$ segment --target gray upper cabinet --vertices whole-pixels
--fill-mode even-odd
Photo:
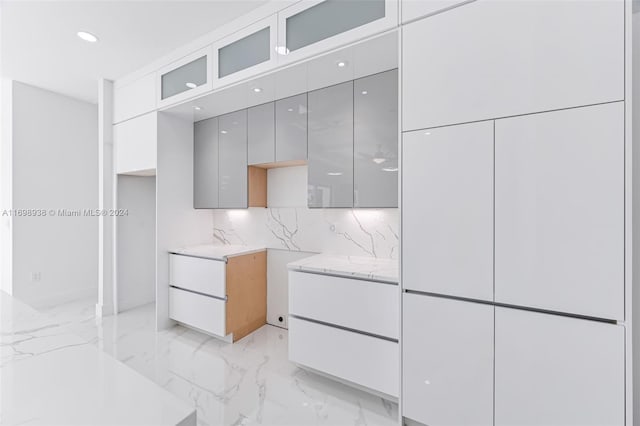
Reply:
[[[275,161],[284,161],[307,160],[307,93],[298,95],[276,101],[275,111],[276,119],[276,138]]]
[[[207,83],[207,55],[202,56],[175,69],[161,75],[161,101],[204,85]]]
[[[218,208],[218,188],[219,184],[218,177],[218,117],[196,122],[194,128],[194,208]]]
[[[247,169],[247,109],[227,114],[219,117],[219,208],[247,208],[248,204]]]
[[[354,207],[385,207],[394,208],[398,206],[398,71],[397,69],[359,79],[354,82]]]
[[[270,39],[270,27],[266,27],[258,31],[223,47],[218,50],[218,78],[222,78],[237,72],[267,61],[271,58]]]
[[[266,104],[256,106],[248,109],[248,164],[251,165],[269,163],[275,162],[275,122],[274,101]]]
[[[308,93],[308,155],[308,207],[353,207],[353,81],[344,83]]]

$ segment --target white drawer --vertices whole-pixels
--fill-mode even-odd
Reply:
[[[226,264],[222,261],[213,260],[187,256],[170,254],[170,276],[169,281],[170,285],[206,294],[223,298],[226,296],[225,275]]]
[[[223,300],[201,295],[186,291],[170,287],[169,292],[169,317],[174,320],[219,336],[226,336],[226,302]]]
[[[399,381],[399,348],[397,343],[387,340],[369,336],[315,323],[291,317],[289,321],[289,359],[294,362],[394,397],[398,397]]]
[[[358,330],[390,338],[397,339],[399,334],[399,289],[397,285],[294,271],[289,271],[289,310],[290,314]]]

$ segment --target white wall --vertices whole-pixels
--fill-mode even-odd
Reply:
[[[119,312],[155,301],[155,261],[156,181],[155,177],[147,177],[120,175],[117,179],[117,202],[118,210],[127,209],[127,214],[117,217],[117,306]]]
[[[96,209],[98,205],[98,140],[98,113],[97,106],[14,81],[12,107],[12,193],[14,209],[36,209],[55,210]],[[13,295],[36,306],[53,304],[97,294],[98,262],[98,222],[96,216],[64,217],[49,213],[42,217],[14,217],[13,223]],[[40,273],[39,279],[33,277],[33,273]]]
[[[11,225],[12,217],[2,213],[10,209],[12,205],[11,188],[12,179],[11,162],[12,151],[11,136],[12,131],[11,118],[13,83],[11,80],[3,79],[0,82],[0,289],[12,295],[12,287],[11,283],[12,273],[12,250]]]

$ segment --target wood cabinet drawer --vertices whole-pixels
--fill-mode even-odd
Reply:
[[[358,330],[377,335],[397,339],[399,332],[399,290],[397,285],[309,273],[289,271],[289,308],[290,314]]]
[[[169,317],[174,320],[210,333],[220,336],[226,336],[226,302],[223,300],[201,295],[187,291],[171,287],[169,290]]]
[[[225,262],[181,255],[170,254],[170,285],[181,288],[205,294],[222,298],[226,297],[225,282],[225,270],[226,266]]]
[[[291,361],[394,397],[398,397],[399,381],[399,352],[398,343],[296,318],[289,318],[289,357]]]

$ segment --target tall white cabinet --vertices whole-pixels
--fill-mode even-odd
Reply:
[[[630,1],[618,0],[585,2],[524,0],[520,1],[477,0],[472,2],[424,2],[420,9],[409,9],[402,31],[402,304],[402,416],[410,423],[437,425],[631,425],[629,333],[631,311],[625,307],[631,286],[624,268],[628,266],[628,186],[630,175],[628,128],[629,99],[625,92],[625,38],[629,38]]]

